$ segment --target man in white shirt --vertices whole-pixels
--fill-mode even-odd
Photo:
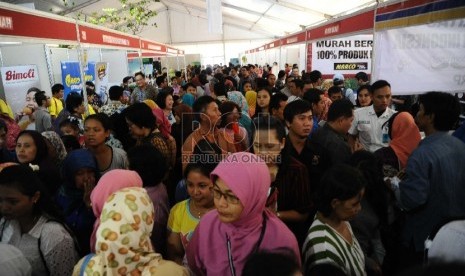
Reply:
[[[353,149],[354,148],[357,140],[361,143],[365,150],[373,152],[382,147],[387,147],[389,143],[387,129],[383,130],[383,124],[396,112],[389,108],[391,101],[391,86],[386,80],[378,80],[371,86],[370,93],[373,104],[370,106],[357,109],[354,113],[354,120],[349,131],[349,143]]]
[[[291,94],[289,97],[287,102],[289,103],[293,101],[302,99],[303,93],[304,82],[302,80],[298,79],[293,79],[289,84],[289,86],[288,86],[291,92]]]

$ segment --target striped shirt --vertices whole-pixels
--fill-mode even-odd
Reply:
[[[349,223],[345,222],[352,236],[352,244],[349,244],[338,232],[328,225],[315,218],[315,219],[310,228],[303,246],[304,270],[306,273],[314,266],[320,264],[327,263],[332,264],[344,271],[348,275],[366,275],[364,255],[362,250],[352,231]]]

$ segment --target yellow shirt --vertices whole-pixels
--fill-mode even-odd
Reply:
[[[11,107],[2,99],[0,99],[0,112],[3,114],[7,114],[10,118],[14,119],[14,116]]]
[[[91,115],[96,114],[95,110],[93,108],[89,103],[88,105],[88,115],[87,113],[82,115],[83,120],[84,119],[88,116]]]
[[[49,112],[51,116],[53,116],[57,117],[60,112],[61,112],[63,108],[63,104],[61,100],[54,97],[52,97],[51,100],[51,104],[49,107]]]

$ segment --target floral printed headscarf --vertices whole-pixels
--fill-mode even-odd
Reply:
[[[96,255],[89,260],[84,270],[84,275],[154,275],[163,272],[169,271],[171,275],[184,275],[184,269],[171,262],[165,261],[160,254],[154,252],[150,238],[152,232],[154,221],[154,207],[145,189],[138,187],[122,188],[109,196],[104,205],[100,218],[100,225],[97,231]]]

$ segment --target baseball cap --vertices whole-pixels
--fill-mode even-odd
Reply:
[[[335,74],[333,77],[333,84],[335,85],[339,85],[344,83],[344,76],[341,74]]]

